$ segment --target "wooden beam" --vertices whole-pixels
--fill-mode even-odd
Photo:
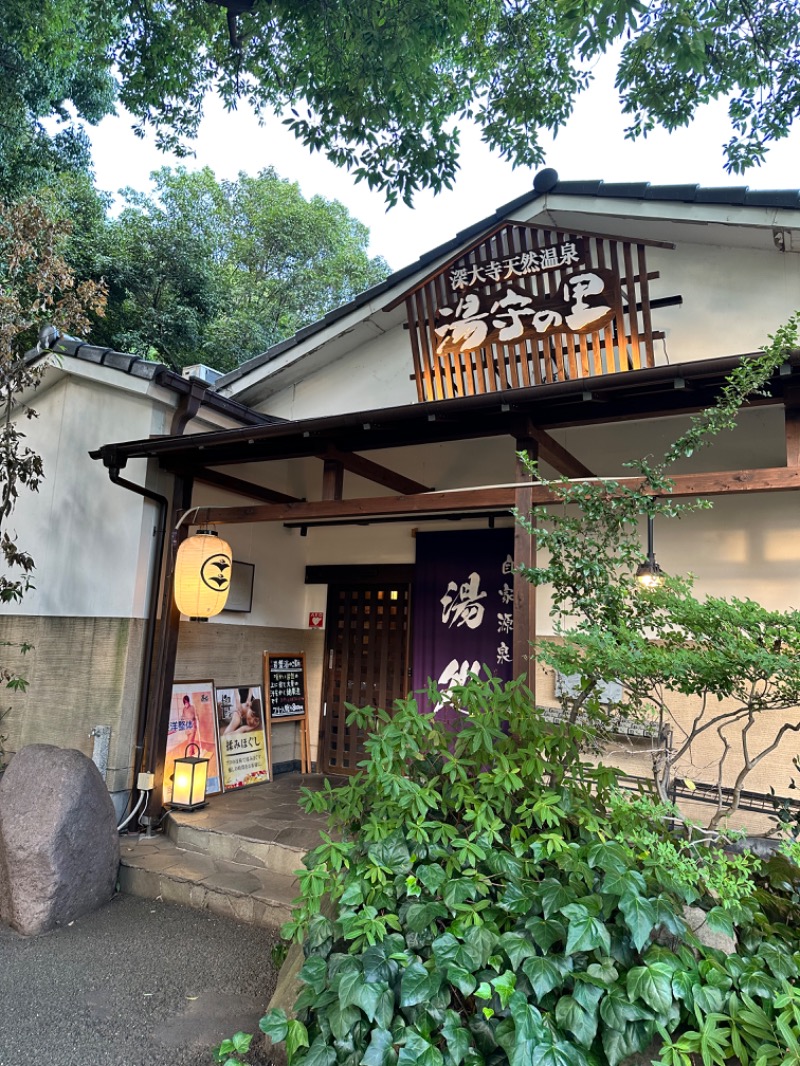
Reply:
[[[525,426],[523,436],[538,446],[538,453],[539,457],[550,464],[559,473],[568,478],[595,478],[595,473],[587,467],[551,437],[549,433],[539,428],[528,421]],[[519,440],[517,446],[519,451]]]
[[[341,464],[345,470],[404,495],[432,492],[431,488],[373,461],[353,452],[344,452],[331,446],[322,457],[326,461],[332,460]]]
[[[411,496],[392,496],[243,507],[199,507],[195,524],[229,524],[267,522],[310,522],[316,519],[363,520],[384,515],[406,515],[428,514],[513,509],[519,485],[502,485],[493,487],[439,491]],[[675,476],[671,497],[686,497],[781,491],[795,491],[800,489],[800,469],[777,468],[760,469]],[[557,496],[543,485],[531,484],[531,506],[557,501]],[[631,489],[641,484],[640,476],[614,479],[621,487]]]
[[[536,591],[534,586],[520,574],[515,573],[514,582],[513,677],[526,674],[528,686],[535,697],[535,660],[532,647],[536,634]],[[534,566],[536,561],[536,545],[534,537],[519,522],[515,524],[514,540],[514,568]],[[516,462],[516,478],[520,485],[515,490],[515,507],[523,514],[529,514],[532,506],[532,486],[527,468],[518,455]],[[521,438],[516,441],[517,452],[525,452],[532,459],[538,458],[538,441],[530,438]]]
[[[344,472],[343,464],[337,460],[325,458],[323,468],[322,495],[322,500],[341,500],[343,494]]]
[[[407,514],[412,518],[415,514],[512,509],[514,502],[514,489],[507,487],[473,490],[458,490],[451,492],[436,492],[411,496],[385,496],[340,500],[327,500],[294,504],[281,504],[245,507],[219,507],[199,508],[196,522],[211,522],[224,524],[272,521],[302,523],[306,520],[321,519],[349,519],[366,520],[373,516]]]
[[[302,502],[300,498],[279,492],[217,471],[201,470],[194,473],[194,480],[237,494],[267,503],[283,503]]]

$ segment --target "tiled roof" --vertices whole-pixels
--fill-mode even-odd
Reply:
[[[192,382],[163,364],[105,347],[96,346],[72,337],[61,336],[52,348],[41,351],[37,348],[26,353],[26,361],[35,362],[49,352],[58,356],[67,356],[97,365],[108,367],[130,376],[148,381],[182,395],[190,391]],[[258,425],[280,422],[284,420],[258,413],[236,400],[220,396],[215,390],[208,388],[203,399],[204,405],[245,425]]]
[[[800,210],[800,190],[750,190],[747,186],[705,187],[695,184],[653,185],[647,182],[618,183],[599,180],[560,181],[555,170],[547,168],[535,176],[532,190],[500,207],[491,215],[457,234],[454,238],[425,254],[417,261],[394,273],[382,282],[359,294],[350,302],[341,306],[220,378],[214,388],[221,389],[234,383],[326,327],[352,313],[382,294],[393,288],[498,223],[507,215],[549,193],[565,196],[706,204],[752,207],[770,207]]]

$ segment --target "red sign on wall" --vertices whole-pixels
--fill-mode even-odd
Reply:
[[[324,613],[320,611],[309,612],[309,629],[323,629],[324,623]]]

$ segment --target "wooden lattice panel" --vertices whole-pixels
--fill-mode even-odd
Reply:
[[[506,390],[654,366],[654,340],[660,336],[652,328],[648,282],[659,275],[647,273],[644,243],[508,223],[405,296],[419,400],[428,400]]]
[[[333,586],[329,589],[328,666],[325,689],[325,711],[322,766],[323,772],[353,774],[364,757],[364,733],[354,725],[348,726],[346,704],[362,707],[391,708],[396,699],[408,694],[408,621],[409,587],[407,583],[386,584],[346,587]]]

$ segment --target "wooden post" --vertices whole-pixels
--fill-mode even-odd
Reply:
[[[188,535],[188,523],[167,539],[168,564],[165,568],[160,616],[156,644],[156,655],[151,694],[148,704],[148,722],[145,753],[146,765],[153,770],[155,779],[147,810],[151,819],[159,818],[162,810],[163,779],[171,699],[179,632],[180,615],[173,593],[175,561],[178,546]],[[191,479],[175,478],[173,498],[173,514],[191,507],[193,484]]]
[[[513,673],[515,678],[523,674],[527,675],[527,684],[535,696],[535,660],[531,646],[536,636],[536,599],[534,586],[517,573],[514,580],[514,616]],[[522,565],[533,566],[536,560],[536,540],[518,523],[515,528],[514,547],[514,563],[516,568]],[[530,485],[521,484],[515,491],[515,507],[526,516],[531,510],[533,493]],[[525,437],[516,440],[516,452],[525,452],[531,460],[538,458],[538,446],[535,440]],[[531,476],[518,455],[516,459],[516,482],[530,482]]]
[[[795,388],[786,389],[784,396],[785,435],[786,447],[786,467],[800,467],[800,391]]]
[[[336,460],[325,459],[323,469],[322,500],[341,500],[343,495],[344,467],[342,463]]]

